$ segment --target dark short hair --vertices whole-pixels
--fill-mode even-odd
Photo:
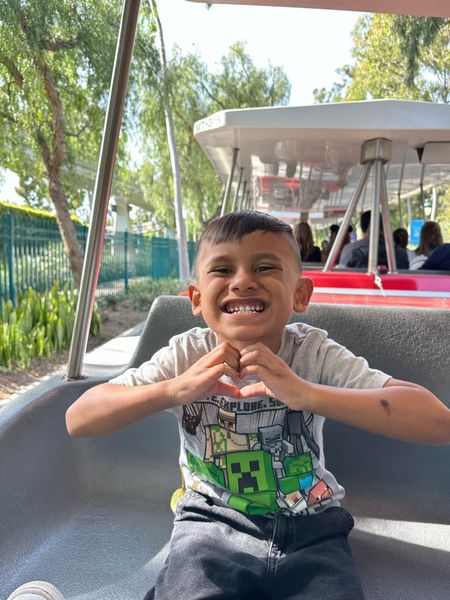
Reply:
[[[291,244],[294,256],[301,270],[301,261],[299,249],[291,227],[286,223],[279,219],[263,212],[244,210],[230,213],[224,216],[213,219],[205,226],[197,242],[196,251],[196,255],[198,258],[203,242],[209,242],[212,246],[232,240],[241,240],[243,236],[258,231],[271,232],[286,235]]]
[[[361,230],[365,233],[368,229],[370,225],[371,215],[371,210],[366,210],[361,214],[360,219],[360,224]]]
[[[393,238],[395,243],[396,244],[402,248],[406,248],[408,244],[409,234],[408,236],[408,231],[404,228],[401,227],[394,230],[393,234]]]

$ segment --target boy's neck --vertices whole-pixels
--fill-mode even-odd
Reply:
[[[220,343],[227,342],[235,348],[240,351],[249,346],[260,342],[267,346],[274,354],[277,354],[281,346],[283,330],[278,337],[270,340],[257,339],[253,340],[244,340],[230,339],[220,335],[218,337]]]

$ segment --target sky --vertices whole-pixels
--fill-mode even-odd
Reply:
[[[215,5],[208,10],[205,5],[183,0],[158,0],[159,13],[162,24],[166,47],[170,57],[170,50],[175,43],[185,52],[197,50],[212,71],[231,44],[237,41],[246,41],[248,52],[258,67],[267,67],[269,62],[274,66],[283,66],[291,84],[290,105],[313,104],[313,92],[314,88],[329,87],[337,80],[336,69],[351,61],[351,32],[358,18],[362,13],[342,11],[223,5]],[[14,189],[16,177],[6,172],[3,186],[0,180],[0,201],[18,201]]]
[[[185,51],[197,49],[212,69],[234,41],[247,41],[247,50],[258,67],[267,66],[269,60],[272,65],[283,66],[292,85],[290,104],[313,104],[313,88],[329,87],[337,80],[336,69],[351,61],[351,32],[358,19],[363,13],[344,11],[248,6],[214,5],[208,10],[205,5],[183,0],[159,0],[158,5],[166,46],[170,49],[175,42]]]

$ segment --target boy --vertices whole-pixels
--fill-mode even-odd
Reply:
[[[346,538],[354,523],[351,515],[339,505],[345,491],[325,467],[322,439],[324,416],[378,433],[411,441],[442,443],[450,441],[450,411],[428,390],[369,368],[366,361],[327,338],[326,332],[300,323],[287,325],[293,311],[305,312],[312,292],[312,281],[302,277],[298,246],[288,225],[263,213],[244,211],[216,219],[206,227],[198,243],[196,266],[197,281],[188,287],[193,313],[205,319],[208,329],[195,328],[176,337],[138,369],[131,369],[110,382],[88,390],[67,412],[67,427],[72,436],[99,435],[109,433],[159,410],[168,409],[177,415],[181,441],[180,462],[187,491],[177,504],[169,556],[155,586],[145,599],[248,599],[363,599],[363,594]]]

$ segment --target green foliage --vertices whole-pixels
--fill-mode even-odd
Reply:
[[[245,44],[239,42],[230,47],[228,54],[222,58],[217,73],[210,72],[198,54],[192,53],[184,55],[175,47],[168,68],[170,95],[181,174],[183,201],[187,228],[190,237],[195,239],[206,221],[214,215],[218,208],[222,185],[193,136],[193,126],[195,122],[214,112],[225,109],[286,104],[289,98],[290,86],[286,75],[280,67],[257,68],[246,51]],[[146,200],[158,221],[165,227],[175,228],[172,178],[167,140],[163,105],[154,83],[158,75],[154,70],[154,63],[147,63],[144,56],[142,66],[140,83],[143,95],[141,119],[144,129],[153,132],[144,142],[143,154],[146,158],[139,171],[139,178]]]
[[[32,219],[43,219],[48,222],[52,222],[56,224],[56,219],[55,215],[45,210],[40,209],[36,209],[28,206],[21,206],[0,201],[0,215],[9,211],[10,210],[18,216],[23,217],[28,217]],[[71,218],[74,223],[78,225],[84,225],[80,219],[75,215],[71,215]]]
[[[421,56],[423,49],[432,47],[438,37],[445,37],[441,36],[448,24],[448,19],[437,17],[415,17],[403,15],[397,15],[393,17],[393,26],[395,31],[403,41],[402,52],[407,61],[407,80],[408,84],[413,83],[415,77],[420,67]]]
[[[450,19],[432,18],[420,18],[382,14],[366,15],[359,20],[352,34],[354,43],[352,53],[354,60],[353,65],[346,65],[337,71],[341,78],[328,90],[323,88],[314,92],[316,102],[334,102],[386,98],[392,98],[450,103]],[[436,217],[441,226],[445,242],[450,239],[450,195],[449,186],[443,186],[438,189],[438,206]],[[390,203],[391,215],[394,229],[406,221],[407,203],[402,199],[402,220],[397,203]],[[410,198],[413,219],[423,219],[423,212],[421,197]]]
[[[450,19],[427,19],[408,17],[401,18],[385,14],[361,16],[352,34],[354,44],[352,51],[354,62],[341,68],[337,72],[341,79],[328,90],[324,88],[314,91],[315,101],[322,102],[359,100],[381,98],[392,98],[441,102],[450,102]]]
[[[28,368],[32,357],[49,356],[68,347],[71,338],[75,315],[77,300],[77,294],[66,288],[60,288],[58,283],[50,290],[42,295],[30,288],[20,297],[16,308],[10,301],[4,301],[1,306],[0,317],[0,370],[7,371],[16,365],[23,369]],[[89,332],[94,336],[99,334],[101,325],[99,309],[95,306]]]
[[[156,298],[161,295],[178,295],[186,287],[184,283],[177,279],[163,278],[156,280],[150,278],[146,278],[131,282],[128,290],[128,294],[123,293],[109,296],[106,299],[107,305],[111,306],[126,298],[130,298],[140,309],[149,309]]]

